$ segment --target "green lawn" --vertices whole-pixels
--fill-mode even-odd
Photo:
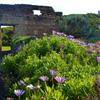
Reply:
[[[10,51],[11,50],[11,46],[2,46],[2,51]]]

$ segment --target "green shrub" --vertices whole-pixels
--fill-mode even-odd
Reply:
[[[96,38],[100,38],[99,32],[100,34],[100,28],[99,30],[98,26],[100,22],[100,15],[96,14],[88,13],[90,14],[76,14],[66,15],[62,17],[59,21],[59,25],[60,31],[65,32],[67,34],[71,34],[75,36],[76,37],[83,39],[87,41],[95,41]]]
[[[2,45],[5,46],[11,46],[12,45],[12,41],[13,31],[13,27],[5,27],[0,29],[4,32],[2,34],[3,36],[2,41]]]
[[[17,81],[24,78],[28,77],[30,82],[35,83],[37,82],[39,77],[42,75],[46,75],[49,77],[50,77],[49,72],[50,69],[54,69],[58,71],[58,75],[60,75],[65,77],[68,79],[64,85],[64,90],[62,86],[61,89],[62,91],[67,98],[68,95],[69,100],[72,100],[76,98],[80,100],[88,95],[91,95],[96,92],[94,92],[93,84],[95,77],[96,73],[100,73],[100,65],[96,60],[96,54],[88,54],[87,52],[87,48],[84,47],[70,40],[65,37],[53,36],[49,36],[51,37],[45,37],[31,41],[22,48],[21,51],[14,55],[10,55],[5,57],[1,65],[1,69],[9,78],[12,84]],[[49,86],[49,81],[48,84]]]

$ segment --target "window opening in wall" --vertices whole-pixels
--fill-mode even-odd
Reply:
[[[35,15],[39,15],[37,16],[42,15],[41,11],[39,10],[33,10],[33,14]]]

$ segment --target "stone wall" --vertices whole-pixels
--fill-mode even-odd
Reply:
[[[40,35],[44,32],[48,33],[49,31],[49,33],[53,30],[58,30],[58,27],[56,22],[57,20],[57,16],[61,16],[63,14],[59,12],[55,12],[52,7],[47,6],[43,6],[29,5],[22,4],[10,5],[1,4],[0,7],[0,26],[5,25],[10,25],[15,27],[14,33],[16,34],[14,35],[25,35],[23,34],[27,35],[40,34]],[[41,13],[41,15],[34,15],[34,10],[39,10]]]

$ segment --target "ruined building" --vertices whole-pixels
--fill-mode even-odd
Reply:
[[[34,5],[18,4],[12,5],[0,4],[0,26],[13,26],[14,28],[14,33],[18,35],[20,34],[21,35],[25,35],[23,34],[27,35],[40,34],[44,32],[49,32],[49,33],[53,30],[58,30],[57,21],[58,16],[60,16],[63,14],[59,12],[55,12],[53,8],[49,6],[38,6]],[[36,10],[40,11],[41,14],[39,15],[35,15],[34,12]]]

